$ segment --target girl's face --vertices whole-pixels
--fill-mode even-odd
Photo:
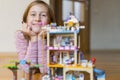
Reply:
[[[39,5],[35,5],[31,7],[28,13],[27,20],[28,27],[29,25],[33,31],[37,33],[40,31],[41,27],[49,23],[49,17],[48,12],[48,8],[41,4],[37,4]]]

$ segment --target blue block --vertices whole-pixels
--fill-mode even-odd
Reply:
[[[105,78],[106,76],[105,71],[100,69],[94,68],[94,70],[93,70],[95,74],[96,78]]]

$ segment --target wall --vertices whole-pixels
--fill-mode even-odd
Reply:
[[[15,52],[16,50],[14,42],[14,34],[16,30],[21,29],[21,25],[22,17],[24,11],[27,5],[32,1],[34,0],[11,0],[13,1],[9,0],[0,0],[0,52]],[[49,0],[43,0],[46,1],[48,4],[49,2]]]
[[[119,50],[120,48],[120,22],[120,0],[91,0],[91,31],[90,29],[91,33],[90,32],[91,37],[90,35],[91,41],[90,39],[91,46],[91,50]]]

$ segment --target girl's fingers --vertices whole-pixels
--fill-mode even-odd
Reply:
[[[30,27],[28,24],[26,28],[28,33],[32,31],[31,25]]]
[[[41,37],[44,33],[45,36],[47,33],[47,31],[43,30],[42,31],[41,30],[39,34]]]
[[[32,30],[31,26],[26,23],[23,22],[22,24],[22,28],[23,32],[25,32],[27,35],[32,36],[36,35]]]
[[[25,32],[27,32],[28,26],[27,24],[23,22],[22,25],[22,30]]]
[[[29,35],[31,36],[35,36],[36,35],[35,31],[34,33],[31,27],[31,26],[28,25],[28,29],[27,30]]]

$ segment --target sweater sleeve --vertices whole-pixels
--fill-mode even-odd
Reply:
[[[15,36],[15,42],[16,48],[18,55],[19,60],[24,59],[27,51],[28,43],[23,34],[22,31],[16,31]]]
[[[29,45],[27,51],[27,53],[25,57],[25,60],[31,61],[31,64],[37,64],[38,62],[38,41],[33,42],[29,41]]]
[[[15,37],[15,42],[18,55],[19,60],[24,59],[28,61],[31,61],[31,63],[36,64],[37,62],[38,54],[37,56],[38,52],[38,41],[31,42],[31,41],[28,42],[25,38],[22,32],[23,31],[17,31]]]

